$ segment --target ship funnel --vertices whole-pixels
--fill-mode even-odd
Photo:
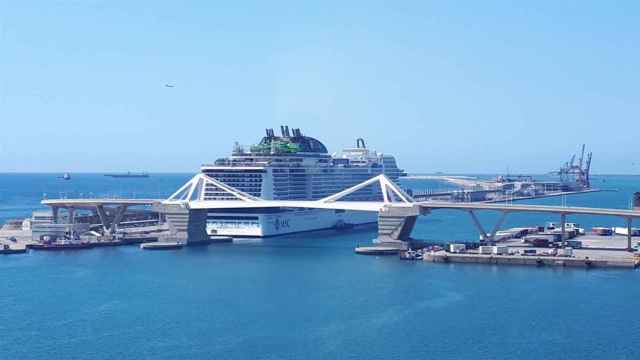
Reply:
[[[290,137],[289,127],[286,124],[284,127],[285,135],[286,137]]]
[[[356,147],[360,149],[360,148],[365,150],[366,146],[363,138],[358,138],[356,141]]]
[[[281,125],[280,127],[281,131],[281,136],[284,137],[286,136],[285,129],[285,127]]]

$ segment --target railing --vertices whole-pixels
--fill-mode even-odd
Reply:
[[[415,198],[415,196],[427,196],[435,194],[447,193],[451,193],[455,191],[459,191],[461,189],[455,188],[429,188],[421,191],[411,190],[411,192]]]
[[[164,199],[171,195],[164,192],[107,192],[101,193],[89,192],[60,192],[56,193],[43,193],[42,200],[71,199]]]

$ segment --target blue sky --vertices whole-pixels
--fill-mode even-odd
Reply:
[[[371,148],[396,155],[401,166],[412,172],[442,171],[475,173],[512,172],[545,172],[560,166],[584,141],[594,153],[594,171],[601,173],[640,173],[638,135],[640,131],[640,46],[640,2],[568,1],[475,1],[357,2],[327,1],[187,2],[139,1],[0,1],[0,171],[118,171],[131,170],[196,172],[199,165],[230,153],[234,140],[246,145],[258,141],[266,128],[288,124],[322,140],[332,151],[354,144],[356,137],[364,137]]]

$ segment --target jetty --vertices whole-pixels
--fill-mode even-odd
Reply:
[[[640,264],[640,257],[634,255],[629,253],[612,250],[574,250],[572,256],[527,255],[491,254],[481,254],[477,252],[454,253],[443,250],[438,251],[428,252],[423,255],[423,261],[438,263],[468,263],[502,265],[520,265],[543,266],[566,267],[601,268],[637,268]]]

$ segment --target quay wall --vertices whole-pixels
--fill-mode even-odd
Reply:
[[[639,266],[639,259],[600,258],[589,259],[572,257],[538,256],[487,255],[473,254],[464,254],[448,253],[444,251],[424,254],[423,260],[438,263],[465,263],[515,265],[546,266],[577,267],[583,267],[587,268],[591,267],[604,268],[634,268]]]

